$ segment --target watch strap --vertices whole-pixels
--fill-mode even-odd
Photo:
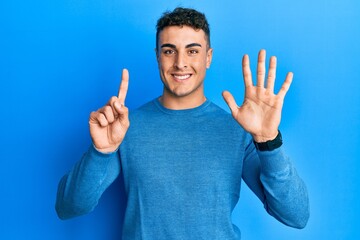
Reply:
[[[281,146],[283,142],[282,141],[282,136],[280,131],[278,131],[278,133],[275,139],[264,142],[260,142],[260,143],[253,141],[255,146],[257,150],[262,151],[271,151],[275,149],[280,147]]]

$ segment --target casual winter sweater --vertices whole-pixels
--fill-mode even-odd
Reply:
[[[308,197],[306,187],[281,147],[271,151],[257,151],[252,141],[252,137],[233,119],[231,115],[208,100],[199,107],[183,110],[171,110],[163,107],[159,101],[156,99],[130,113],[130,127],[118,151],[108,154],[99,153],[92,145],[84,156],[60,182],[58,192],[56,207],[59,216],[64,219],[87,213],[93,210],[102,194],[121,172],[124,179],[127,202],[123,228],[123,240],[163,240],[182,239],[191,240],[210,239],[233,240],[241,238],[240,230],[231,221],[232,212],[239,199],[242,178],[262,202],[267,212],[286,225],[298,228],[304,227],[309,217]]]

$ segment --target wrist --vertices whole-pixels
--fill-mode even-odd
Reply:
[[[261,143],[273,140],[277,137],[278,134],[278,130],[270,134],[262,135],[252,134],[253,140],[258,143]]]
[[[253,139],[254,144],[257,150],[262,151],[271,151],[275,149],[280,147],[282,144],[282,139],[281,132],[278,130],[276,137],[272,138],[273,139],[263,141],[262,139],[259,143],[258,139]]]
[[[109,154],[113,153],[117,151],[119,147],[114,148],[116,147],[104,148],[99,148],[94,145],[96,144],[93,144],[94,149],[99,152],[103,154]]]

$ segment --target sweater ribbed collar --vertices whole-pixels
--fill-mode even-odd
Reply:
[[[176,115],[191,115],[200,113],[204,111],[211,103],[212,102],[207,99],[206,100],[203,104],[199,106],[194,108],[177,110],[169,109],[164,107],[159,100],[159,98],[157,98],[153,100],[154,103],[159,110],[167,114]]]

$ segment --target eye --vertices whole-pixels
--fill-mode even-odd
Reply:
[[[170,55],[175,53],[175,51],[171,49],[167,49],[163,50],[163,53],[166,55]]]
[[[189,55],[195,55],[199,53],[200,52],[196,49],[191,49],[188,51]]]

